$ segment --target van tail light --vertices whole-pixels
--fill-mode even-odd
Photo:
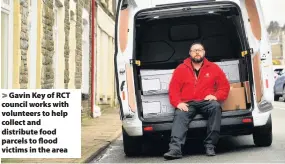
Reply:
[[[244,123],[251,123],[252,121],[252,119],[250,118],[245,118],[241,121]]]
[[[153,127],[149,126],[148,127],[144,127],[144,131],[153,131]]]
[[[266,88],[269,88],[269,83],[267,78],[266,81]]]

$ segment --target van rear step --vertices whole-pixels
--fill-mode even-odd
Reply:
[[[227,118],[238,117],[242,117],[251,116],[251,111],[249,110],[237,110],[233,111],[228,111],[222,112],[222,118]],[[163,123],[173,121],[174,116],[173,114],[168,116],[162,117],[157,117],[147,118],[143,118],[141,114],[140,118],[143,123],[154,123],[158,122]],[[200,114],[198,114],[194,117],[193,121],[204,120],[206,119]]]
[[[243,117],[237,117],[223,118],[221,121],[221,133],[225,133],[224,134],[228,133],[228,135],[232,135],[236,133],[234,132],[241,132],[245,129],[250,129],[251,131],[254,127],[253,120],[252,116],[245,116]],[[171,131],[172,123],[173,122],[170,122],[166,123],[156,123],[158,124],[152,123],[154,124],[143,123],[144,134],[145,133],[162,132]],[[193,120],[189,125],[189,129],[194,130],[201,130],[207,127],[207,120]]]

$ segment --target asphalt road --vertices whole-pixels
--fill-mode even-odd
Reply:
[[[200,163],[212,163],[216,162],[223,163],[239,162],[256,163],[285,163],[285,102],[274,102],[274,109],[272,114],[273,126],[273,144],[269,147],[255,147],[253,140],[251,135],[247,136],[231,137],[222,138],[220,142],[216,151],[216,156],[212,157],[208,157],[204,155],[204,151],[203,146],[200,142],[193,141],[189,143],[187,151],[182,159],[173,160],[167,161],[163,158],[163,154],[165,150],[165,145],[168,146],[167,143],[152,142],[145,150],[145,152],[142,156],[136,157],[126,157],[123,150],[122,137],[121,137],[115,142],[98,157],[91,162],[94,163],[152,163],[160,163],[164,162],[177,163],[193,163],[191,162]]]

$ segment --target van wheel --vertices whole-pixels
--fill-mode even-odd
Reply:
[[[258,127],[254,129],[253,138],[254,142],[256,146],[265,147],[270,146],[272,143],[273,138],[272,131],[272,125],[271,114],[270,116],[266,124],[267,125],[261,126],[263,127]]]
[[[135,136],[136,137],[132,136],[129,136],[124,129],[123,127],[122,129],[123,137],[123,141],[124,151],[127,157],[128,156],[136,156],[140,155],[142,151],[142,147],[143,143],[142,141],[142,137],[138,136],[139,137]]]

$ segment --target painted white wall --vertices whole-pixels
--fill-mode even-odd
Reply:
[[[89,76],[90,70],[89,57],[90,53],[89,32],[89,23],[90,25],[89,19],[89,15],[87,10],[85,9],[83,9],[83,19],[85,23],[83,23],[83,27],[82,46],[82,93],[84,93],[88,94],[89,92]]]
[[[96,86],[95,90],[96,94],[96,101],[99,103],[104,103],[109,97],[112,101],[114,98],[114,61],[113,63],[114,57],[113,59],[114,53],[114,46],[112,41],[114,38],[114,33],[115,23],[103,10],[99,5],[98,7],[97,13],[98,19],[97,30],[96,41],[97,39],[96,50],[96,63],[95,65],[97,70],[96,73],[97,73],[96,77]],[[99,100],[101,99],[99,98],[103,98],[103,102]]]
[[[57,86],[55,86],[59,89],[64,89],[64,76],[65,62],[64,51],[65,39],[65,35],[64,24],[60,23],[63,22],[64,22],[65,16],[65,12],[64,7],[60,7],[62,8],[58,8],[58,16],[57,18],[60,25],[59,27],[58,25],[58,57],[57,68],[58,66]],[[63,0],[62,2],[61,0],[62,4],[64,4]]]
[[[99,5],[98,7],[97,13],[98,17],[98,25],[103,31],[107,33],[107,35],[112,36],[110,37],[114,37],[115,33],[114,29],[115,27],[115,23],[103,10]]]
[[[65,63],[64,50],[65,40],[64,23],[63,25],[64,19],[64,7],[57,7],[54,0],[54,24],[53,28],[54,46],[53,66],[54,72],[54,88],[59,89],[64,89],[64,75]],[[65,2],[60,1],[63,3]]]
[[[37,77],[36,73],[37,69],[36,70],[37,62],[37,29],[38,17],[37,13],[38,7],[38,1],[31,1],[30,16],[30,21],[31,25],[29,35],[29,42],[30,40],[29,47],[30,54],[29,71],[29,88],[32,89],[36,89],[36,85]]]
[[[59,88],[59,82],[60,84],[59,75],[59,68],[58,64],[59,58],[59,46],[62,46],[60,45],[59,44],[59,29],[58,25],[59,21],[58,11],[58,7],[56,7],[55,2],[54,0],[54,21],[53,32],[54,48],[53,64],[54,74],[54,88]]]

